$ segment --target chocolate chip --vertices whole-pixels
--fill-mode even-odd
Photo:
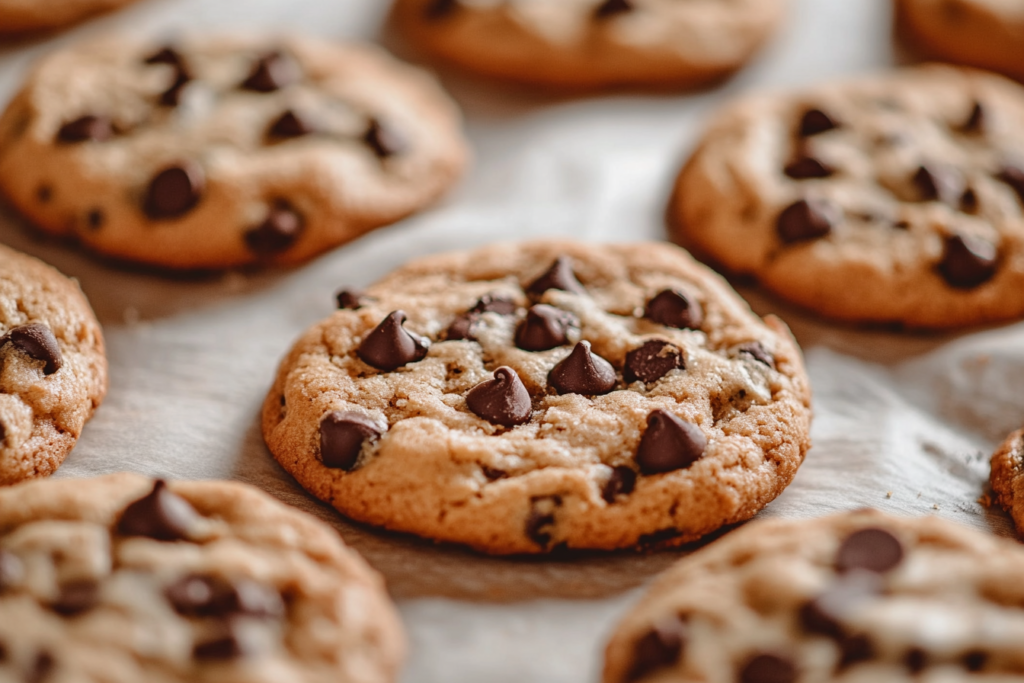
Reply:
[[[964,667],[971,672],[977,672],[983,670],[989,658],[989,654],[982,650],[971,650],[963,656]]]
[[[841,670],[858,663],[871,660],[875,657],[875,649],[873,643],[867,635],[863,634],[859,634],[843,638],[839,641],[840,653],[840,659],[837,667]]]
[[[560,394],[574,393],[588,396],[606,394],[614,388],[616,381],[615,370],[608,361],[591,352],[591,344],[587,341],[581,341],[574,348],[572,352],[552,369],[548,376],[548,383]]]
[[[436,20],[448,17],[456,11],[459,7],[459,0],[431,0],[424,10],[424,18],[431,20]]]
[[[775,361],[773,356],[764,346],[761,342],[755,341],[746,343],[740,345],[737,350],[740,355],[747,355],[760,362],[772,369],[776,369]]]
[[[118,523],[117,532],[126,536],[143,536],[162,541],[173,541],[187,539],[191,531],[195,526],[200,516],[189,502],[171,491],[163,480],[157,480],[149,494],[127,506]]]
[[[630,0],[604,0],[594,11],[594,17],[598,19],[603,19],[633,11],[635,8]]]
[[[824,635],[838,640],[843,638],[844,634],[843,622],[857,607],[881,594],[883,586],[878,575],[872,572],[852,571],[827,587],[824,592],[801,607],[799,614],[802,627],[808,632]]]
[[[165,106],[172,107],[176,107],[180,103],[181,97],[185,87],[192,79],[191,74],[183,64],[175,64],[175,77],[171,84],[160,96],[160,103]]]
[[[286,251],[294,245],[302,234],[304,227],[304,221],[301,215],[285,202],[279,202],[270,207],[266,220],[258,226],[247,231],[244,235],[245,242],[250,251],[261,256],[272,256]]]
[[[524,424],[530,420],[532,406],[530,396],[517,373],[511,367],[503,366],[494,371],[492,380],[485,381],[472,388],[467,394],[466,399],[467,405],[474,414],[494,424],[509,427]]]
[[[707,439],[703,432],[695,424],[685,421],[673,414],[662,409],[655,409],[648,416],[646,429],[640,441],[635,458],[643,474],[658,474],[688,468],[702,457],[707,445]]]
[[[800,137],[810,137],[816,135],[838,128],[839,124],[825,112],[819,109],[813,108],[805,111],[801,118],[799,129],[799,133]]]
[[[484,294],[468,312],[479,314],[490,312],[503,316],[508,315],[513,315],[516,311],[517,306],[513,300],[498,294]]]
[[[86,225],[91,231],[99,230],[105,224],[105,215],[103,211],[99,209],[92,209],[86,215]]]
[[[928,655],[922,648],[916,647],[912,647],[904,654],[904,662],[908,670],[914,674],[920,673],[927,665]]]
[[[360,290],[351,288],[343,288],[335,294],[338,309],[356,310],[360,308],[364,305],[363,301],[367,298],[364,292]]]
[[[57,138],[60,143],[75,143],[87,141],[101,142],[112,138],[114,134],[112,123],[110,119],[104,116],[86,115],[65,124],[60,128]]]
[[[476,340],[472,332],[472,328],[478,320],[478,316],[472,313],[467,312],[456,317],[447,329],[445,338],[449,341],[468,340]]]
[[[739,683],[794,683],[797,678],[797,671],[793,662],[788,658],[780,655],[768,653],[763,653],[754,656],[748,660],[739,673]]]
[[[685,368],[684,360],[681,349],[675,345],[661,340],[650,340],[645,342],[639,347],[627,353],[623,372],[625,381],[629,383],[641,381],[647,384],[655,382],[673,370]]]
[[[670,327],[681,329],[699,329],[704,319],[703,311],[699,302],[684,291],[675,288],[662,290],[648,301],[645,308],[645,317],[653,322]]]
[[[576,277],[573,269],[572,260],[566,256],[559,256],[547,271],[529,285],[526,290],[529,295],[539,298],[549,289],[555,289],[577,294],[585,294],[586,290]]]
[[[884,573],[894,568],[902,561],[904,553],[902,545],[894,535],[884,529],[876,528],[865,528],[855,532],[845,539],[838,550],[835,567],[841,572],[860,569],[878,573]]]
[[[239,622],[235,620],[226,620],[219,625],[219,632],[216,636],[196,644],[193,649],[193,657],[197,660],[224,660],[237,659],[255,653],[255,645],[242,629]]]
[[[960,128],[962,132],[969,133],[980,133],[984,131],[986,117],[984,108],[979,101],[975,101],[968,117]]]
[[[165,592],[166,597],[176,611],[184,616],[199,617],[241,615],[261,617],[276,617],[284,613],[284,606],[279,593],[275,590],[257,582],[246,579],[239,579],[232,581],[210,575],[194,574],[182,578],[168,587]]]
[[[408,147],[406,140],[397,134],[391,126],[385,124],[376,118],[372,118],[363,136],[363,140],[374,152],[381,159],[402,154]]]
[[[688,637],[688,629],[686,623],[677,616],[673,615],[659,620],[642,636],[634,643],[632,664],[625,680],[631,682],[644,678],[658,670],[675,665],[679,660],[685,648]]]
[[[58,597],[48,605],[52,610],[63,616],[76,616],[94,608],[99,602],[99,583],[92,580],[80,580],[60,585]]]
[[[612,504],[618,495],[628,495],[634,490],[637,478],[637,474],[632,468],[625,466],[619,466],[612,468],[611,475],[605,484],[602,489],[602,497],[607,503]]]
[[[1007,165],[997,174],[997,178],[1012,188],[1016,193],[1022,202],[1024,202],[1024,169],[1016,166]]]
[[[503,470],[495,468],[492,468],[486,465],[481,465],[481,471],[489,480],[494,481],[508,477],[508,473]]]
[[[784,169],[785,174],[790,178],[800,180],[804,179],[825,178],[832,176],[835,173],[832,167],[813,157],[805,155],[797,158],[787,164]]]
[[[35,657],[32,666],[25,679],[26,683],[42,683],[52,675],[56,669],[57,665],[55,657],[48,650],[40,650]]]
[[[367,442],[373,443],[381,436],[382,432],[377,423],[364,414],[351,411],[334,411],[324,416],[320,423],[320,458],[325,467],[350,471],[356,464],[363,445]]]
[[[828,235],[840,220],[840,211],[837,206],[830,201],[818,198],[807,198],[795,202],[784,209],[780,214],[777,220],[777,232],[784,243],[790,243],[807,240],[817,239]]]
[[[20,583],[24,575],[24,566],[20,558],[9,551],[0,549],[0,592],[12,587]]]
[[[984,239],[969,235],[953,235],[946,238],[942,259],[938,265],[939,272],[950,286],[960,289],[969,289],[979,286],[993,277],[997,269],[998,253],[995,246]]]
[[[180,66],[184,64],[183,58],[177,50],[170,46],[166,46],[144,59],[144,63],[149,64],[167,64]]]
[[[977,212],[979,205],[979,201],[976,193],[973,188],[968,188],[960,195],[959,204],[960,211],[970,214],[974,214]]]
[[[288,86],[299,80],[300,76],[298,66],[291,58],[278,51],[273,51],[259,58],[254,65],[250,74],[241,85],[243,89],[264,93],[272,92]]]
[[[524,350],[534,352],[546,351],[569,343],[568,333],[571,328],[579,326],[579,320],[576,316],[566,311],[544,304],[536,304],[529,309],[526,317],[517,328],[515,335],[515,342],[517,347]]]
[[[49,203],[53,197],[53,189],[50,185],[44,184],[38,187],[36,193],[36,197],[39,202],[43,204]]]
[[[357,351],[357,355],[362,361],[379,370],[390,372],[409,363],[421,360],[425,357],[430,345],[429,340],[409,332],[402,326],[407,317],[404,311],[398,310],[391,313],[373,330],[364,338]]]
[[[44,362],[43,375],[51,375],[58,371],[63,365],[62,356],[58,342],[50,328],[44,323],[34,322],[15,327],[8,331],[6,335],[0,338],[0,347],[9,342],[33,359]]]
[[[920,201],[933,201],[937,200],[951,206],[957,206],[959,198],[963,191],[963,179],[959,172],[952,168],[933,164],[926,164],[920,166],[912,178],[914,184],[918,191]]]
[[[145,214],[152,220],[161,220],[177,218],[189,212],[198,204],[205,189],[205,174],[202,167],[195,162],[188,161],[162,169],[152,180],[147,190],[143,206]]]
[[[486,294],[479,299],[473,307],[456,317],[447,329],[446,339],[450,341],[459,340],[475,340],[472,329],[482,313],[491,312],[500,315],[510,315],[515,313],[516,305],[512,300],[499,295]]]
[[[315,126],[305,117],[290,109],[279,116],[269,127],[267,133],[269,137],[274,138],[287,139],[305,136],[316,132]]]
[[[552,539],[552,533],[555,522],[555,511],[561,504],[561,498],[557,496],[542,496],[531,499],[531,509],[525,524],[525,533],[528,538],[538,545],[545,548],[549,545]]]

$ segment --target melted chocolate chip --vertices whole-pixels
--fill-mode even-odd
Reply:
[[[516,305],[514,301],[499,294],[484,294],[468,312],[473,313],[480,314],[488,312],[495,313],[502,316],[509,315],[513,315],[516,311]]]
[[[438,20],[452,15],[460,6],[458,0],[431,0],[424,10],[424,18],[431,20]]]
[[[529,295],[539,298],[549,289],[561,290],[577,294],[585,294],[586,290],[576,277],[573,269],[572,260],[566,256],[559,256],[549,268],[549,269],[527,287],[526,291]]]
[[[165,592],[166,597],[176,611],[184,616],[199,617],[242,615],[261,617],[276,617],[284,613],[284,606],[280,595],[277,591],[262,584],[246,579],[242,579],[231,581],[211,575],[194,574],[182,578],[168,587]]]
[[[678,289],[666,289],[658,293],[647,302],[645,309],[645,317],[653,322],[670,327],[681,329],[700,329],[704,317],[702,307],[698,301],[686,293]]]
[[[0,347],[9,342],[33,359],[44,362],[43,375],[51,375],[58,371],[63,365],[62,356],[58,342],[50,328],[44,323],[34,322],[12,328],[7,334],[0,338]]]
[[[963,179],[959,172],[952,168],[933,164],[926,164],[920,166],[913,176],[913,182],[918,191],[920,201],[940,201],[951,206],[956,206],[963,191]]]
[[[794,683],[797,678],[797,671],[795,665],[789,658],[777,654],[763,653],[754,656],[746,662],[739,673],[739,683]]]
[[[369,123],[366,131],[363,136],[363,140],[374,152],[381,159],[402,154],[408,147],[407,141],[395,132],[394,128],[373,117]]]
[[[95,141],[100,142],[112,138],[114,134],[112,123],[108,117],[91,115],[86,115],[65,124],[60,129],[57,136],[58,141],[64,143],[75,143],[87,141]]]
[[[839,124],[825,112],[819,109],[813,108],[805,111],[801,118],[799,129],[799,133],[800,137],[810,137],[816,135],[838,128]]]
[[[197,660],[224,660],[237,659],[255,653],[256,646],[241,628],[240,622],[233,620],[227,620],[219,624],[219,632],[216,636],[198,643],[193,647],[193,657]]]
[[[174,541],[187,539],[200,516],[188,501],[169,490],[164,480],[157,480],[149,494],[127,506],[118,522],[117,532],[125,536],[140,536],[152,538],[161,541]]]
[[[145,64],[164,64],[179,65],[183,64],[183,58],[177,50],[170,46],[166,46],[147,57],[143,60]]]
[[[703,432],[695,424],[685,421],[673,414],[661,409],[655,409],[648,416],[646,429],[640,441],[635,458],[643,474],[657,474],[688,468],[702,457],[707,446],[707,439]]]
[[[264,93],[273,92],[288,86],[298,81],[301,75],[295,62],[289,57],[278,51],[273,51],[259,58],[254,65],[250,74],[240,86],[244,89]]]
[[[760,362],[772,369],[776,369],[775,361],[773,356],[764,346],[761,342],[755,341],[742,344],[737,349],[739,354],[743,355],[747,355]]]
[[[80,580],[60,585],[58,597],[48,605],[52,610],[63,616],[76,616],[94,608],[99,603],[99,584],[92,580]]]
[[[673,370],[685,368],[684,360],[681,349],[675,345],[662,340],[648,340],[639,347],[627,352],[623,374],[627,383],[641,381],[647,384],[653,383],[660,379]]]
[[[195,162],[187,161],[176,165],[165,168],[154,177],[147,190],[143,205],[144,212],[151,220],[166,220],[180,217],[192,210],[199,202],[205,189],[205,174],[202,167]]]
[[[610,504],[614,503],[617,496],[630,494],[635,488],[637,478],[637,474],[632,468],[625,466],[618,466],[613,468],[611,475],[605,484],[602,489],[602,497],[606,502]]]
[[[381,436],[382,432],[375,421],[361,413],[350,411],[334,411],[324,416],[320,423],[320,458],[325,467],[350,471],[356,464],[363,445],[368,442],[373,443]]]
[[[975,101],[973,105],[970,113],[965,121],[960,128],[961,131],[967,133],[980,133],[984,131],[986,118],[984,106],[979,101]]]
[[[478,320],[478,316],[472,313],[467,312],[456,317],[449,326],[446,331],[445,339],[448,341],[471,340],[475,340],[472,330],[473,326]]]
[[[409,363],[421,360],[425,357],[430,345],[429,340],[409,332],[404,328],[403,324],[407,317],[404,311],[398,310],[391,313],[373,330],[364,338],[357,351],[357,355],[362,361],[379,370],[390,372]]]
[[[953,235],[946,238],[942,259],[938,265],[939,272],[950,286],[960,289],[969,289],[979,286],[993,277],[996,273],[998,262],[998,253],[995,246],[983,239],[969,235]]]
[[[636,9],[630,0],[604,0],[601,4],[596,7],[594,11],[594,17],[598,19],[603,19],[630,12]]]
[[[918,647],[912,647],[904,654],[904,662],[908,670],[913,674],[917,674],[924,670],[927,665],[928,657],[926,651]]]
[[[587,341],[581,341],[576,345],[571,353],[551,370],[548,377],[548,383],[560,394],[574,393],[591,396],[605,394],[613,390],[616,382],[615,370],[608,361],[591,352],[591,344]]]
[[[508,473],[500,469],[490,467],[486,465],[481,465],[481,471],[488,480],[495,481],[508,477]]]
[[[571,328],[579,326],[579,320],[573,314],[545,304],[536,304],[529,309],[526,317],[517,328],[515,335],[515,342],[517,347],[526,351],[537,352],[549,350],[569,343],[568,333]]]
[[[803,605],[799,613],[801,625],[807,632],[825,635],[838,640],[844,637],[843,622],[852,611],[865,602],[870,600],[881,594],[883,586],[878,575],[872,572],[858,571],[851,571],[828,587],[822,594]]]
[[[1012,188],[1016,193],[1022,202],[1024,202],[1024,169],[1016,166],[1007,165],[997,174],[997,178]]]
[[[24,566],[20,558],[9,551],[0,549],[0,593],[7,589],[20,583],[24,575]]]
[[[834,169],[818,159],[808,155],[804,155],[797,158],[787,164],[784,169],[785,174],[790,178],[800,180],[807,179],[826,178],[834,175]]]
[[[871,660],[875,658],[875,649],[873,643],[867,635],[863,634],[859,634],[845,637],[838,641],[840,649],[840,660],[837,667],[841,670],[858,663]]]
[[[551,543],[553,527],[555,523],[555,510],[561,506],[561,498],[557,496],[534,497],[531,501],[531,509],[525,524],[525,535],[536,544],[545,548]]]
[[[305,136],[316,132],[315,126],[306,118],[293,110],[289,109],[280,115],[269,127],[267,133],[268,137],[282,139],[290,139]]]
[[[777,220],[777,232],[784,243],[791,243],[801,241],[817,239],[828,235],[840,220],[840,211],[836,205],[827,200],[815,198],[809,198],[797,201],[785,208],[780,214]]]
[[[659,620],[642,636],[634,644],[632,664],[625,681],[636,681],[646,677],[660,669],[672,666],[678,662],[685,648],[688,637],[688,629],[686,623],[677,616],[673,615]]]
[[[964,654],[963,659],[964,667],[971,672],[977,672],[983,670],[989,658],[989,654],[982,650],[972,650]]]
[[[968,187],[961,195],[959,199],[959,205],[960,211],[970,214],[974,214],[978,211],[979,205],[977,194],[974,189]]]
[[[364,292],[360,290],[351,288],[343,288],[336,293],[336,300],[338,309],[356,310],[360,308],[364,305],[363,301],[367,298]]]
[[[270,208],[267,217],[262,224],[248,231],[244,235],[245,242],[250,251],[261,256],[272,256],[286,251],[294,245],[302,234],[305,224],[301,215],[285,202],[279,202]]]
[[[192,79],[191,74],[183,64],[176,64],[174,79],[171,84],[160,96],[160,103],[165,106],[172,107],[176,107],[180,103],[181,97],[185,87]]]
[[[467,405],[473,413],[493,424],[509,427],[524,424],[530,420],[531,412],[531,400],[525,386],[515,371],[511,367],[503,366],[494,371],[492,380],[485,381],[472,388],[467,394],[466,399]]]
[[[901,543],[893,534],[881,528],[864,528],[853,533],[843,541],[838,551],[836,559],[836,567],[841,572],[859,569],[879,573],[885,573],[897,566],[903,559],[904,551]]]

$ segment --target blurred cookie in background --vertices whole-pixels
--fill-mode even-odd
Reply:
[[[0,36],[56,29],[72,24],[97,14],[117,9],[137,0],[0,0]]]

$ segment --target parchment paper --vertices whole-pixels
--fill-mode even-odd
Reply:
[[[404,683],[544,682],[575,683],[597,680],[606,635],[646,581],[680,557],[681,553],[586,555],[546,560],[497,560],[353,525],[307,497],[272,460],[259,435],[257,411],[280,358],[301,330],[332,312],[336,287],[368,284],[415,255],[502,240],[548,236],[620,241],[664,238],[663,212],[671,180],[714,107],[738,93],[760,87],[808,83],[893,65],[900,59],[891,37],[889,0],[795,0],[789,24],[758,61],[722,87],[691,95],[617,95],[571,100],[497,88],[445,73],[445,81],[464,108],[478,161],[465,182],[439,207],[293,270],[182,278],[112,266],[67,246],[35,238],[14,215],[0,213],[0,240],[40,257],[80,280],[106,329],[112,390],[57,477],[80,477],[122,470],[179,478],[232,478],[251,483],[329,522],[386,577],[404,616],[412,646]],[[814,447],[792,486],[761,515],[805,518],[866,505],[903,514],[934,514],[1010,536],[1009,518],[980,506],[992,447],[1024,419],[1024,324],[940,337],[861,331],[821,323],[750,287],[739,287],[759,313],[776,312],[789,322],[805,351],[815,395]],[[185,29],[293,28],[330,37],[375,39],[388,5],[381,0],[149,0],[61,35],[0,45],[0,100],[7,101],[33,58],[64,43],[115,27],[168,36]]]

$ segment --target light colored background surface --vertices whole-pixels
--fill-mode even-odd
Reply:
[[[401,608],[413,647],[404,683],[508,682],[571,683],[597,680],[604,639],[644,582],[679,557],[679,553],[598,555],[555,560],[500,560],[356,527],[311,500],[273,463],[259,435],[257,412],[278,360],[301,330],[330,313],[337,286],[368,284],[414,255],[501,240],[558,235],[594,240],[664,239],[662,216],[671,178],[716,105],[751,88],[803,84],[885,67],[895,62],[888,0],[795,0],[791,20],[759,60],[723,87],[694,95],[622,95],[564,101],[492,88],[449,76],[445,80],[464,107],[478,163],[464,183],[437,210],[366,237],[295,271],[175,279],[111,267],[60,244],[38,241],[13,216],[0,213],[0,240],[38,256],[80,279],[106,329],[111,363],[111,393],[57,477],[79,477],[125,469],[179,479],[226,477],[249,482],[330,522],[386,576]],[[904,336],[823,325],[749,288],[741,288],[759,313],[778,312],[790,323],[804,348],[815,393],[814,447],[792,486],[763,515],[805,517],[868,505],[898,513],[939,515],[1009,535],[1008,518],[980,507],[991,448],[1024,419],[1024,324],[948,337]],[[330,37],[374,38],[388,5],[382,0],[151,0],[52,38],[0,45],[0,101],[8,99],[32,58],[63,43],[116,26],[166,37],[182,29],[295,28]]]

